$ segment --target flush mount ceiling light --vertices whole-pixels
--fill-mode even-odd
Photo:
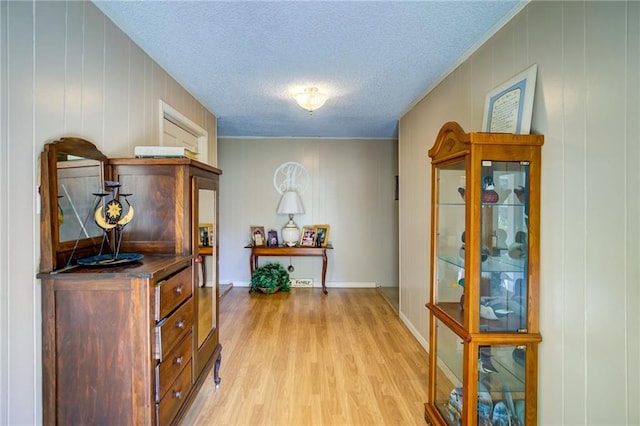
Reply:
[[[295,94],[294,97],[299,106],[307,110],[311,115],[313,111],[318,109],[323,106],[327,99],[328,95],[318,92],[318,88],[314,87],[306,87],[303,92]]]

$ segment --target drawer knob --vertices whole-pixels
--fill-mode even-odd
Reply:
[[[174,391],[173,394],[174,398],[179,399],[183,398],[182,397],[182,392],[180,391]]]
[[[175,288],[175,293],[179,295],[182,294],[183,290],[183,286],[179,286]]]
[[[180,329],[183,329],[185,326],[185,322],[182,318],[176,322],[176,327]]]
[[[174,364],[181,365],[183,362],[183,357],[181,356],[177,357],[176,357],[174,361]]]

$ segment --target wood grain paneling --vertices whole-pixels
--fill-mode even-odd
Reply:
[[[434,131],[443,124],[430,121],[434,116],[445,115],[448,120],[459,120],[460,109],[470,103],[474,121],[464,128],[470,130],[481,130],[480,116],[486,92],[515,72],[533,63],[539,64],[531,131],[545,135],[542,166],[540,317],[541,332],[545,337],[540,349],[539,424],[636,424],[640,422],[640,409],[636,402],[640,393],[640,356],[639,313],[634,307],[640,302],[637,283],[640,270],[638,266],[640,233],[637,218],[640,210],[637,191],[629,190],[640,185],[638,169],[639,111],[638,67],[640,36],[639,5],[633,1],[601,2],[555,2],[533,1],[463,64],[471,64],[470,77],[451,84],[458,77],[455,71],[400,119],[400,176],[410,194],[418,197],[425,178],[415,165],[416,145],[423,147],[425,154]],[[413,292],[429,280],[418,255],[424,252],[423,244],[408,234],[419,216],[427,223],[429,215],[417,203],[401,202],[401,296]],[[401,312],[418,330],[423,321],[417,312],[402,304]],[[458,90],[457,85],[470,85],[470,92]],[[442,99],[447,96],[454,98],[461,107]]]
[[[37,407],[40,403],[37,371],[34,367],[40,348],[36,341],[36,331],[39,323],[38,290],[34,283],[34,272],[37,268],[35,243],[39,243],[36,220],[30,212],[34,211],[33,198],[35,183],[34,145],[34,93],[35,47],[32,42],[34,33],[33,6],[27,2],[5,2],[8,16],[5,21],[7,32],[2,44],[3,87],[2,102],[6,102],[0,121],[5,139],[1,140],[3,153],[0,169],[4,171],[0,215],[3,219],[0,223],[1,256],[6,262],[0,270],[0,306],[3,341],[0,347],[3,370],[0,395],[3,400],[0,404],[0,414],[6,418],[6,424],[37,424]]]
[[[332,225],[330,239],[335,249],[329,255],[327,285],[346,283],[353,285],[375,283],[382,285],[397,285],[397,203],[394,199],[395,173],[397,169],[396,140],[293,139],[289,138],[239,139],[233,138],[220,140],[219,160],[226,173],[221,181],[220,246],[225,248],[220,253],[220,281],[225,282],[249,282],[248,253],[243,247],[250,241],[249,225],[260,225],[280,232],[287,218],[275,213],[280,197],[273,184],[274,171],[285,161],[296,161],[303,164],[309,173],[309,186],[302,196],[305,214],[296,215],[294,219],[298,226],[326,223]],[[317,286],[320,282],[320,270],[316,259],[294,258],[293,263],[296,270],[293,277],[314,279]],[[265,258],[264,262],[271,261],[288,262],[288,259]]]
[[[0,259],[0,332],[3,337],[0,353],[0,424],[39,424],[42,416],[40,364],[40,284],[35,275],[39,261],[38,205],[36,191],[38,175],[36,159],[44,144],[67,134],[92,140],[106,155],[133,156],[133,145],[157,145],[159,100],[167,98],[166,81],[169,77],[146,53],[136,46],[91,2],[60,1],[48,2],[31,1],[4,2],[0,3],[0,136]],[[218,149],[215,137],[216,117],[199,104],[180,112],[209,131],[209,149],[213,154]],[[174,83],[172,89],[173,98],[188,96],[193,104],[198,104],[180,85]]]
[[[131,352],[121,349],[132,344],[130,328],[137,319],[130,316],[131,309],[128,291],[117,291],[111,290],[101,291],[56,291],[56,344],[57,360],[55,374],[57,378],[56,409],[56,424],[80,424],[116,422],[126,424],[128,419],[132,418],[132,378],[130,372],[132,363]],[[100,393],[96,392],[95,383],[101,384]],[[112,377],[120,377],[117,381]]]

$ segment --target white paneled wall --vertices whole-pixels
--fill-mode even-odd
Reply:
[[[159,100],[163,100],[209,132],[209,163],[216,165],[216,117],[197,101],[104,16],[91,2],[66,1],[1,1],[0,6],[0,138],[0,425],[28,425],[41,423],[41,404],[40,283],[36,276],[39,260],[39,220],[36,190],[38,179],[37,158],[44,144],[64,136],[79,136],[91,140],[109,157],[133,156],[133,146],[158,144]]]
[[[309,173],[311,183],[302,198],[306,213],[293,218],[299,227],[306,225],[330,224],[329,240],[335,248],[328,252],[327,286],[397,286],[398,266],[397,243],[397,203],[394,199],[395,179],[397,168],[397,140],[263,138],[259,139],[219,139],[219,165],[224,171],[220,185],[220,282],[232,282],[236,285],[248,285],[250,280],[249,263],[250,250],[242,248],[250,242],[249,226],[255,225],[277,230],[281,240],[281,230],[289,217],[276,215],[276,210],[280,197],[273,184],[274,171],[284,162],[293,161],[303,164]],[[291,258],[296,271],[290,275],[295,278],[313,278],[315,287],[321,285],[321,258]],[[289,259],[284,257],[275,258],[261,257],[260,262],[276,261],[288,265]]]
[[[402,316],[423,342],[429,338],[426,308],[429,252],[421,238],[429,234],[429,201],[430,179],[427,153],[444,121],[458,121],[466,131],[480,131],[485,92],[534,63],[539,64],[531,132],[546,135],[543,150],[541,232],[541,332],[543,337],[539,362],[539,421],[541,425],[640,425],[640,248],[640,167],[640,2],[632,1],[534,1],[401,118],[399,148],[400,178],[402,182],[400,198],[400,288]]]

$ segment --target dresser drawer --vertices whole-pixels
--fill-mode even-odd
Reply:
[[[188,267],[174,275],[162,281],[158,282],[155,292],[156,301],[155,306],[155,320],[159,321],[163,319],[185,300],[192,296],[193,289],[192,280],[192,267]]]
[[[190,360],[177,378],[169,388],[168,392],[164,396],[157,405],[157,419],[159,425],[170,425],[180,407],[185,401],[191,389],[192,383],[192,364]]]
[[[170,352],[176,344],[185,336],[192,331],[194,310],[193,302],[193,298],[190,298],[172,314],[168,317],[160,322],[156,327],[156,358],[162,361]]]
[[[157,391],[156,398],[159,400],[164,397],[170,386],[185,367],[192,360],[192,339],[193,333],[188,333],[164,359],[156,368],[156,379]]]

